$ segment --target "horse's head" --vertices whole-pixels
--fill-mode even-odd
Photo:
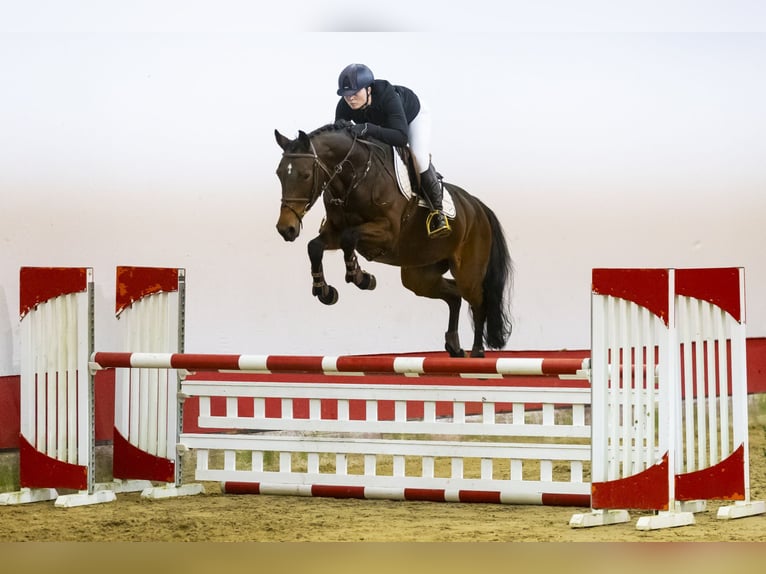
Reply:
[[[331,150],[320,141],[327,134],[333,134],[333,144],[341,138],[352,144],[353,138],[348,129],[349,123],[330,124],[314,131],[310,136],[301,130],[296,140],[291,140],[275,130],[276,141],[283,151],[283,155],[276,172],[281,184],[282,192],[280,216],[276,226],[278,231],[286,241],[294,241],[300,233],[303,217],[322,194],[337,173],[329,168],[318,154],[318,148],[324,157],[331,157]],[[316,148],[312,138],[316,133],[318,137]],[[349,148],[341,142],[340,148]]]

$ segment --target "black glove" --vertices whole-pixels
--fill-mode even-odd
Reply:
[[[366,122],[360,124],[356,124],[351,127],[351,132],[358,137],[362,137],[368,134],[369,129],[368,123]]]

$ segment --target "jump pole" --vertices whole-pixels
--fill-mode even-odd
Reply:
[[[326,374],[454,375],[468,377],[477,375],[498,376],[587,376],[589,359],[531,358],[467,358],[364,356],[289,356],[285,355],[149,353],[133,352],[94,352],[91,358],[91,368],[130,368],[181,369],[189,371],[274,373],[286,373],[305,372]]]

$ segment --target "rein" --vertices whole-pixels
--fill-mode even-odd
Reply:
[[[334,205],[345,205],[350,195],[361,183],[366,177],[370,170],[372,161],[372,150],[371,148],[363,174],[359,177],[349,159],[357,141],[370,145],[355,137],[345,157],[331,171],[318,155],[312,141],[310,141],[311,153],[283,152],[283,158],[309,158],[313,160],[313,184],[311,196],[307,198],[294,198],[288,199],[282,198],[281,205],[294,213],[302,226],[302,218],[328,189],[333,179],[343,171],[343,164],[349,163],[353,172],[352,183],[346,190],[345,194],[341,197],[332,197],[329,202]],[[303,214],[299,214],[289,203],[292,202],[304,202]],[[319,182],[320,169],[328,177],[320,187]]]

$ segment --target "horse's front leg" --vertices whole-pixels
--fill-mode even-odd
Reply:
[[[343,251],[346,268],[346,273],[345,278],[346,282],[355,284],[359,289],[368,290],[373,290],[376,286],[376,281],[375,276],[361,269],[358,263],[356,249],[359,239],[359,234],[358,230],[346,230],[341,235],[340,244]]]
[[[322,261],[324,252],[327,246],[320,235],[308,242],[308,253],[311,267],[312,283],[312,295],[316,296],[324,305],[331,305],[336,303],[338,299],[338,293],[336,289],[326,283],[324,275]]]

